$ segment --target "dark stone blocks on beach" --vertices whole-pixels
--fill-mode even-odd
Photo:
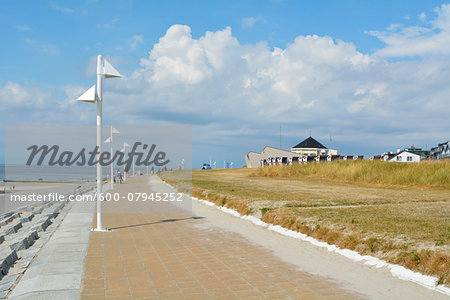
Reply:
[[[22,223],[18,222],[17,222],[13,224],[6,227],[5,226],[4,233],[5,235],[14,234],[12,233],[17,233],[20,228],[22,227]]]
[[[14,250],[3,249],[0,253],[0,271],[2,275],[6,275],[9,269],[14,263],[18,258],[17,256],[17,252]]]

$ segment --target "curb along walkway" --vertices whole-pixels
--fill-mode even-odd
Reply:
[[[104,226],[114,230],[104,233],[92,232],[90,236],[82,283],[81,299],[318,299],[354,299],[362,297],[345,290],[336,284],[321,277],[298,271],[290,264],[282,261],[266,248],[253,244],[238,234],[209,226],[202,216],[196,216],[191,213],[178,210],[157,210],[153,213],[142,213],[138,210],[131,209],[133,205],[142,205],[124,200],[117,203],[104,203]],[[114,190],[126,199],[128,192],[158,192],[165,191],[164,184],[152,177],[142,176],[130,179],[125,184],[117,186]],[[147,208],[154,203],[146,202]]]

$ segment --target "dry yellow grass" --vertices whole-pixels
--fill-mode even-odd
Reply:
[[[349,170],[366,169],[368,164],[356,162],[341,164],[327,163],[315,164],[321,171],[314,170],[301,176],[301,171],[292,172],[288,167],[281,167],[264,170],[238,169],[193,170],[191,180],[178,180],[169,171],[160,175],[164,178],[169,179],[175,184],[186,187],[191,183],[193,195],[236,210],[243,214],[254,214],[261,217],[264,221],[302,232],[324,241],[365,254],[370,254],[394,263],[400,264],[417,271],[439,277],[441,283],[449,283],[450,255],[450,195],[448,184],[438,178],[448,178],[448,172],[442,176],[442,168],[446,169],[450,166],[447,161],[442,165],[427,163],[426,169],[421,169],[417,163],[413,169],[424,177],[432,169],[439,175],[429,179],[421,179],[418,184],[411,184],[410,175],[400,174],[401,170],[409,174],[412,169],[394,166],[390,179],[371,182],[370,176],[348,175],[325,178],[325,174],[330,171],[321,168],[331,167],[341,173],[340,167]],[[385,168],[378,164],[384,162],[366,162]],[[277,175],[269,175],[276,170]],[[386,176],[388,171],[382,170]]]
[[[370,161],[336,161],[323,163],[295,164],[289,167],[283,166],[270,166],[256,169],[252,174],[253,176],[301,178],[307,176],[352,183],[363,183],[383,185],[397,185],[422,186],[450,188],[450,160],[432,161],[424,161],[420,163],[391,163],[378,160]]]

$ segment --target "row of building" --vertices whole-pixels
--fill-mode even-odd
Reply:
[[[388,152],[381,154],[383,155],[374,156],[369,159],[380,159],[385,161],[396,162],[419,162],[422,160],[431,160],[450,159],[450,141],[446,141],[448,142],[441,143],[436,147],[431,148],[431,150],[424,150],[420,148],[416,148],[413,146],[409,148],[402,149],[397,149],[397,153]]]
[[[326,161],[341,160],[359,160],[365,158],[361,155],[353,155],[345,156],[339,155],[337,150],[326,147],[312,137],[309,137],[290,149],[291,151],[281,149],[273,147],[267,146],[259,153],[251,151],[245,155],[246,164],[248,168],[254,168],[269,165],[290,165],[296,163],[302,163]],[[425,159],[446,159],[450,158],[450,141],[438,145],[430,150],[423,150],[420,148],[411,147],[403,150],[398,149],[396,153],[386,152],[380,155],[370,157],[369,160],[380,160],[392,162],[419,162]]]
[[[246,164],[248,168],[254,168],[269,165],[279,164],[288,165],[295,163],[305,163],[313,161],[330,160],[341,158],[338,154],[337,150],[326,147],[313,138],[308,136],[308,138],[291,148],[291,151],[281,149],[273,147],[267,146],[259,153],[251,151],[245,155]]]

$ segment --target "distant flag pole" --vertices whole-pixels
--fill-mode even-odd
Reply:
[[[281,130],[281,125],[280,127],[280,149],[282,149],[282,143]]]
[[[97,228],[93,229],[93,231],[108,231],[102,227],[102,212],[101,199],[100,197],[102,193],[102,167],[100,163],[100,155],[102,151],[102,109],[103,95],[102,84],[103,76],[106,78],[117,78],[122,76],[107,60],[103,59],[103,55],[97,55],[97,85],[92,87],[77,99],[79,101],[93,103],[97,103],[97,145],[98,149],[97,160],[97,194]]]
[[[135,175],[135,168],[134,155],[132,157],[132,171],[134,177]]]
[[[114,182],[113,177],[114,179],[114,174],[113,157],[113,134],[119,134],[120,132],[111,125],[110,128],[110,137],[104,141],[106,142],[104,143],[110,143],[111,163],[110,167],[111,179],[111,189],[115,188],[114,187]]]
[[[134,167],[134,156],[131,157],[132,161],[132,176],[136,175],[134,173],[135,170]],[[128,146],[129,147],[131,146],[125,142],[124,141],[122,152],[126,153],[125,152],[125,150]],[[125,171],[124,169],[124,173],[126,173]]]
[[[126,180],[126,175],[125,168],[124,166],[123,178],[124,176],[123,180]],[[120,152],[124,153],[125,156],[125,147],[121,149]]]
[[[123,148],[121,151],[122,152],[125,154],[126,148],[129,147],[131,147],[125,142],[124,141]],[[126,174],[125,168],[124,169],[124,178]]]

